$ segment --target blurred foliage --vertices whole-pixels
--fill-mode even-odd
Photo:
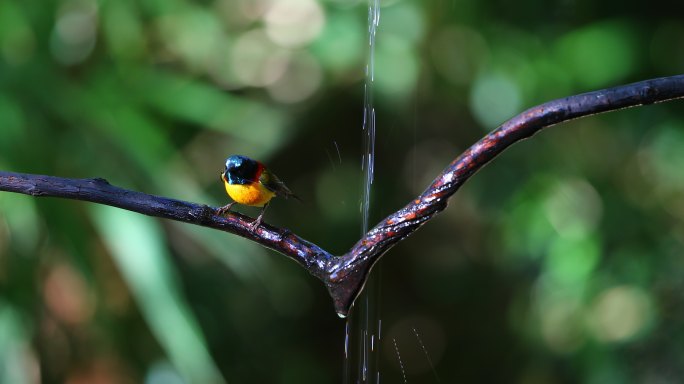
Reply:
[[[123,187],[217,206],[227,201],[217,177],[227,154],[240,153],[264,160],[306,203],[277,201],[265,217],[338,254],[346,251],[358,237],[360,225],[361,131],[368,6],[362,1],[266,0],[65,0],[48,2],[11,0],[0,2],[0,169],[72,177],[103,177]],[[680,101],[589,118],[556,127],[508,150],[464,187],[443,214],[389,253],[381,266],[382,382],[401,382],[403,368],[409,382],[623,383],[636,382],[676,383],[682,379],[684,302],[684,114]],[[321,284],[285,258],[228,234],[82,203],[1,193],[0,198],[0,382],[5,383],[196,383],[225,382],[333,383],[342,377],[344,330]],[[542,2],[384,0],[376,46],[377,160],[371,207],[372,223],[416,196],[450,160],[485,133],[522,109],[558,97],[684,71],[683,6],[664,2],[570,1]]]

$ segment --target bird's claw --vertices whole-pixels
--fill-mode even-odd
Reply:
[[[216,214],[219,216],[223,216],[229,212],[230,212],[230,210],[235,203],[236,202],[232,202],[222,207],[217,208],[216,210]]]
[[[250,225],[249,228],[250,232],[254,232],[258,227],[261,223],[261,217],[259,217],[253,221]]]

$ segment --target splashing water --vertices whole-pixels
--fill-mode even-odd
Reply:
[[[358,307],[347,321],[345,332],[345,354],[344,383],[380,383],[379,360],[379,351],[381,332],[381,322],[378,318],[379,278],[378,270],[375,277],[370,278],[362,295],[357,301]],[[363,144],[362,167],[364,179],[361,204],[362,222],[362,235],[368,231],[369,221],[370,194],[374,176],[376,117],[373,99],[375,60],[375,50],[376,34],[380,20],[380,11],[379,0],[369,0],[368,13],[368,59],[366,67],[364,93]]]
[[[429,365],[435,377],[437,383],[441,383],[441,381],[438,375],[431,358],[430,357],[427,349],[424,344],[415,327],[413,327],[412,330],[416,337],[421,348],[425,355]]]
[[[393,338],[393,342],[395,349],[395,350],[400,367],[404,383],[407,383],[407,380],[404,367],[399,350],[396,340],[396,338]]]
[[[369,28],[368,32],[369,38],[369,44],[368,63],[366,67],[366,78],[364,90],[364,118],[363,122],[364,142],[364,150],[362,158],[362,169],[365,175],[363,188],[362,207],[362,235],[368,231],[369,222],[370,189],[373,182],[374,174],[375,145],[376,123],[376,117],[373,98],[375,61],[375,45],[377,29],[379,25],[380,15],[379,0],[369,0],[368,21]]]

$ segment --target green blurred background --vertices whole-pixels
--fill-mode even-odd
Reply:
[[[367,48],[367,4],[362,1],[327,0],[67,0],[61,1],[9,0],[0,2],[0,169],[70,177],[103,177],[121,187],[217,206],[228,202],[217,177],[227,154],[241,153],[264,161],[306,202],[275,201],[264,220],[286,228],[340,255],[359,237],[364,67]],[[383,261],[380,285],[381,382],[462,383],[677,383],[684,372],[684,103],[672,102],[570,122],[516,145],[471,180],[453,199],[448,210],[389,253]],[[337,318],[323,286],[288,259],[230,234],[85,203],[0,193],[0,383],[337,383],[341,381],[345,322]],[[551,99],[625,83],[684,72],[684,9],[663,1],[637,2],[577,0],[511,2],[492,0],[383,0],[376,49],[377,158],[371,203],[371,224],[414,198],[447,163],[492,128],[526,108]]]

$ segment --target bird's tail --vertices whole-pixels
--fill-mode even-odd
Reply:
[[[291,193],[286,197],[290,198],[291,197],[297,200],[301,203],[304,203],[304,199],[303,201],[300,197],[293,193]]]

